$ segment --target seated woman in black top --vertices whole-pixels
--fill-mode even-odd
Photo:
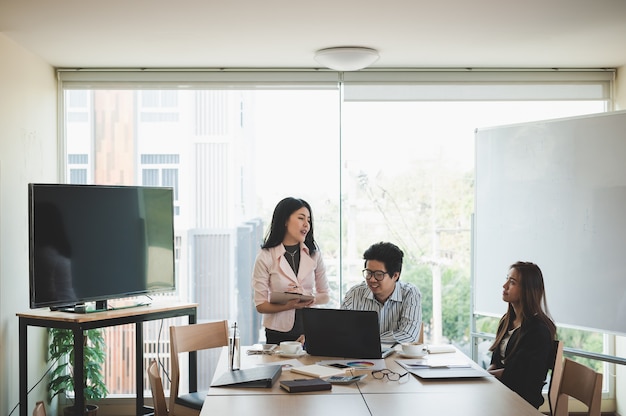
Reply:
[[[500,320],[495,340],[490,349],[492,356],[489,372],[531,404],[537,409],[544,402],[542,390],[550,364],[556,331],[556,327],[548,313],[542,272],[537,265],[529,262],[518,262],[510,266],[501,299],[508,303],[508,311]]]

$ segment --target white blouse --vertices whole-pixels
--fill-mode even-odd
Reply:
[[[502,358],[502,362],[504,362],[505,358],[506,349],[509,341],[512,335],[519,327],[520,326],[517,327],[512,329],[508,331],[506,336],[502,339],[500,346],[500,355]]]

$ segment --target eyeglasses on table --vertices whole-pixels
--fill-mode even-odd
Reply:
[[[391,381],[398,381],[402,379],[409,374],[406,371],[404,374],[400,374],[395,372],[388,369],[381,369],[383,370],[378,370],[372,371],[372,377],[375,379],[381,380],[385,378],[386,378]]]

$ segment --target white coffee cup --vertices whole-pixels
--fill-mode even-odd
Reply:
[[[302,352],[302,345],[300,342],[296,341],[285,341],[280,343],[280,351],[285,354],[298,354]]]
[[[428,353],[426,345],[422,344],[404,343],[400,346],[402,347],[402,352],[406,355],[414,357],[421,357],[427,355]]]

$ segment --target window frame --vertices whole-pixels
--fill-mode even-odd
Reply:
[[[184,89],[199,87],[217,89],[339,89],[341,101],[497,101],[506,96],[508,100],[528,100],[528,90],[523,86],[533,86],[532,91],[542,93],[535,100],[605,100],[607,111],[613,110],[615,70],[576,70],[548,69],[526,70],[522,69],[498,70],[457,69],[453,70],[368,70],[346,73],[330,71],[270,71],[204,70],[182,71],[160,70],[126,70],[112,71],[104,69],[98,70],[58,69],[59,106],[69,111],[76,110],[63,100],[64,90],[97,89],[122,89],[139,90]],[[67,181],[68,162],[65,156],[66,140],[59,140],[59,180]],[[65,113],[59,112],[59,137],[65,138]],[[168,111],[171,107],[151,106],[143,109],[151,112]],[[607,335],[608,346],[612,352],[615,348],[615,336]],[[614,397],[613,379],[609,383],[609,397]],[[514,88],[515,95],[505,96],[507,86]],[[339,270],[339,283],[341,288],[343,279],[341,264]],[[581,85],[580,94],[567,91]],[[157,168],[160,172],[169,166],[160,164]]]

